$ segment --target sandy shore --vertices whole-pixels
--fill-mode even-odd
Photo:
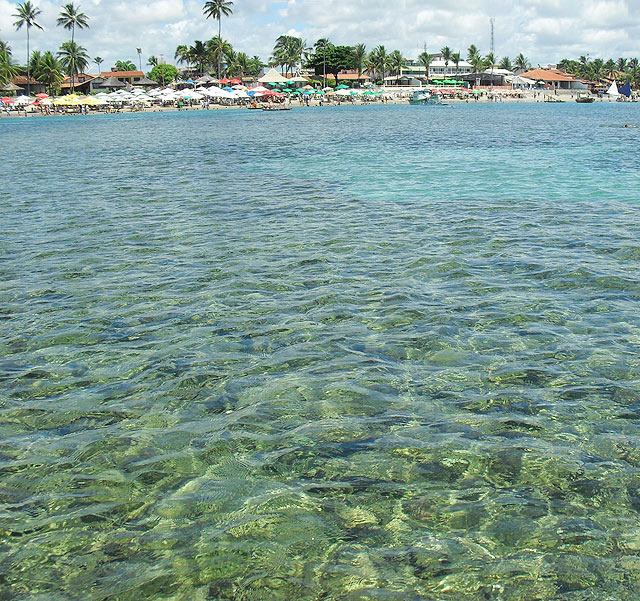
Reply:
[[[551,91],[525,91],[519,96],[515,96],[508,92],[499,91],[492,94],[483,94],[479,99],[472,96],[463,99],[455,98],[446,98],[444,102],[452,104],[520,103],[536,103],[573,102],[578,91],[566,91],[562,90],[555,94]],[[199,111],[214,110],[244,110],[246,106],[210,104],[208,108],[204,108],[198,104],[193,106],[185,106],[180,108],[173,106],[156,106],[139,109],[124,108],[116,112],[112,111],[108,113],[103,110],[91,110],[88,115],[107,114],[142,113]],[[390,105],[407,104],[412,93],[408,91],[391,90],[394,97],[372,102],[358,99],[353,102],[346,100],[313,99],[308,106],[321,106],[325,107],[346,106]],[[24,111],[11,111],[8,116],[4,110],[0,111],[0,119],[13,118],[56,116],[83,116],[82,114],[71,111],[46,115],[36,109]],[[295,108],[307,108],[306,104],[297,100],[285,105]],[[613,99],[597,99],[596,102],[615,102]]]

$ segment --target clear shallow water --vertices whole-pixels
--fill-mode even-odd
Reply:
[[[0,600],[411,599],[477,601],[631,599],[640,587],[640,375],[638,143],[638,105],[464,105],[437,110],[409,106],[297,110],[281,115],[236,111],[0,121],[5,179],[0,210]]]

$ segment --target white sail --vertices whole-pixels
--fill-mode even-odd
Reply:
[[[619,96],[617,85],[615,80],[611,85],[609,89],[607,90],[607,94],[613,96]]]

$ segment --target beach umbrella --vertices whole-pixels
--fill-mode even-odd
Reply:
[[[0,102],[5,105],[11,104],[15,104],[15,99],[7,97],[2,97],[4,98],[0,98]]]
[[[15,103],[19,105],[25,105],[30,104],[32,103],[34,99],[28,96],[22,95],[15,99]]]
[[[293,92],[294,91],[290,88],[285,88],[281,91],[289,93]]]
[[[339,84],[335,89],[337,90],[348,89],[349,86],[348,86],[344,84]]]

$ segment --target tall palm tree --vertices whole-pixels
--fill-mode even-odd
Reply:
[[[446,72],[448,68],[449,63],[452,59],[452,53],[451,49],[447,46],[446,46],[442,48],[440,52],[441,52],[442,58],[445,64],[445,78],[447,74]]]
[[[376,71],[381,74],[382,83],[384,84],[385,74],[389,64],[389,56],[386,51],[385,47],[382,45],[378,45],[370,54],[370,59]]]
[[[218,22],[218,34],[217,39],[222,41],[221,34],[221,20],[222,16],[229,16],[233,12],[231,8],[233,4],[233,0],[212,0],[205,2],[203,9],[204,14],[206,18],[215,18]],[[218,63],[217,76],[220,80],[220,76],[222,52],[221,51],[217,53],[218,57]]]
[[[418,57],[418,62],[425,67],[425,77],[428,84],[429,78],[429,69],[432,61],[432,57],[427,51],[425,46],[424,50]]]
[[[354,67],[358,75],[358,81],[360,81],[360,78],[364,70],[364,66],[367,53],[365,44],[359,42],[354,48]]]
[[[57,25],[63,27],[68,30],[71,30],[72,34],[71,42],[75,43],[75,28],[83,29],[89,27],[87,15],[83,13],[72,3],[68,3],[63,6],[57,21]],[[71,75],[71,91],[74,92],[74,74]]]
[[[57,21],[57,25],[63,27],[68,30],[71,30],[72,34],[71,42],[75,42],[75,28],[82,29],[89,27],[88,23],[89,17],[79,10],[79,6],[76,6],[72,3],[68,3],[63,6]]]
[[[456,72],[455,70],[456,79],[458,75],[459,63],[460,63],[462,59],[461,58],[460,52],[456,52],[451,55],[451,59],[455,66]]]
[[[395,73],[398,79],[402,76],[402,70],[404,66],[406,59],[399,50],[394,50],[389,56],[389,66]]]
[[[63,64],[55,57],[51,51],[46,51],[41,57],[36,74],[37,79],[46,85],[49,94],[53,94],[58,87],[60,83],[64,78]]]
[[[470,64],[472,61],[474,56],[480,54],[478,48],[474,45],[476,44],[471,44],[468,49],[467,52],[467,60]]]
[[[318,56],[320,52],[322,52],[323,62],[323,87],[326,87],[326,53],[333,45],[328,38],[319,38],[314,45],[314,47],[316,56]]]
[[[30,50],[30,27],[36,27],[43,31],[43,27],[37,23],[36,18],[40,15],[42,11],[32,4],[30,0],[26,0],[17,6],[17,12],[11,16],[18,18],[13,24],[18,32],[23,26],[26,26],[27,34],[27,96],[30,96],[30,68],[29,64]]]
[[[85,70],[89,63],[89,56],[86,51],[86,49],[71,41],[62,43],[58,55],[62,64],[66,69],[72,81],[75,75]]]
[[[152,68],[159,64],[158,61],[157,57],[154,55],[152,55],[148,57],[148,60],[147,65],[152,67]]]
[[[100,76],[101,70],[100,66],[104,61],[104,59],[99,56],[96,56],[93,60],[93,62],[97,65],[98,69],[98,73]]]

